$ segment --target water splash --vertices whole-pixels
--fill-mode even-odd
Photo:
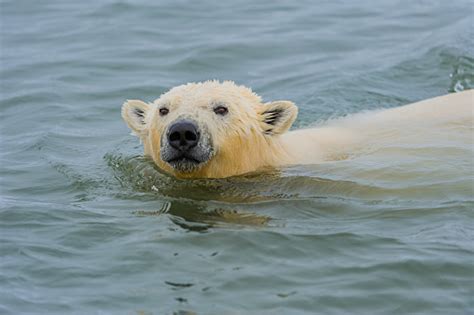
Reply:
[[[474,88],[474,58],[469,57],[465,56],[460,56],[456,58],[452,73],[450,75],[451,80],[450,89],[449,87],[450,92],[459,92],[470,89]]]

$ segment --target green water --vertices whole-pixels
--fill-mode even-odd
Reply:
[[[470,314],[474,313],[474,237],[473,144],[434,139],[424,146],[393,146],[343,161],[282,169],[221,180],[180,181],[162,174],[142,156],[141,145],[130,134],[119,114],[124,99],[153,100],[169,88],[190,81],[226,78],[251,87],[266,100],[290,99],[301,108],[296,128],[365,110],[393,107],[427,98],[474,87],[474,64],[473,3],[469,1],[265,1],[98,1],[0,1],[1,94],[0,99],[1,180],[0,219],[0,314]]]

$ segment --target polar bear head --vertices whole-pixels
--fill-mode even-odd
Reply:
[[[262,167],[279,165],[287,156],[278,140],[279,136],[290,128],[297,115],[297,108],[291,101],[279,101],[262,103],[261,98],[248,88],[229,82],[207,81],[200,83],[191,83],[173,88],[152,103],[147,103],[137,100],[129,100],[122,106],[122,117],[135,134],[140,137],[144,145],[145,154],[151,156],[157,165],[166,172],[181,178],[221,178],[254,171]]]

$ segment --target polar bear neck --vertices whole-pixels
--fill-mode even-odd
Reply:
[[[271,167],[288,164],[290,158],[283,146],[279,136],[266,136],[262,135],[251,139],[247,139],[239,137],[227,140],[228,144],[218,152],[214,158],[207,166],[203,168],[203,177],[219,178],[238,175],[254,172],[262,168]]]

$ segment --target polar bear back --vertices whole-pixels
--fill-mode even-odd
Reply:
[[[424,146],[425,145],[434,145],[449,142],[454,143],[459,142],[472,145],[473,139],[474,107],[474,90],[446,95],[395,108],[368,112],[356,114],[328,121],[317,127],[292,131],[281,137],[288,151],[292,156],[294,164],[311,164],[326,161],[343,159],[366,152],[376,150],[381,147],[392,146],[399,144]]]

